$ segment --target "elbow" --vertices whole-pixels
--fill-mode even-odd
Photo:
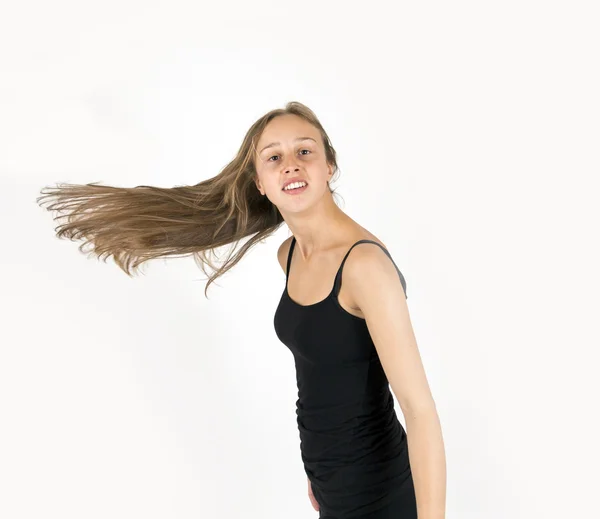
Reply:
[[[417,419],[421,420],[430,417],[437,418],[437,409],[434,399],[428,399],[427,400],[415,402],[399,402],[403,414],[406,420],[413,419]]]

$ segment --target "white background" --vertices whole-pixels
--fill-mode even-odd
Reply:
[[[292,354],[274,335],[273,315],[285,284],[275,250],[289,234],[287,226],[253,250],[204,294],[205,276],[190,258],[153,261],[131,280],[110,259],[106,264],[76,250],[80,243],[55,239],[53,215],[35,204],[41,188],[58,182],[161,186],[190,185],[214,176],[233,158],[248,127],[262,114],[295,99],[315,110],[337,150],[341,172],[335,186],[342,209],[385,242],[406,279],[411,317],[442,425],[448,465],[447,519],[599,517],[598,381],[599,315],[600,18],[593,1],[415,2],[248,2],[118,1],[84,2],[4,2],[0,10],[0,162],[1,184],[0,517],[5,518],[317,518],[307,496],[295,414],[296,388]]]

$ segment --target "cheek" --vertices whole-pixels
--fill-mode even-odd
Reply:
[[[263,191],[267,194],[272,196],[276,196],[281,190],[279,182],[279,177],[275,178],[276,177],[270,177],[266,174],[261,180],[261,184]]]

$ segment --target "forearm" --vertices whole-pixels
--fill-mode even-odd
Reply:
[[[417,504],[418,519],[445,519],[446,483],[446,464],[443,440],[439,416],[433,406],[431,409],[423,411],[405,412],[406,429],[408,440],[409,457],[414,484]]]

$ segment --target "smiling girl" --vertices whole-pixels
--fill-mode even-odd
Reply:
[[[218,175],[192,186],[119,188],[95,184],[65,185],[44,189],[38,203],[52,202],[47,209],[64,213],[67,221],[56,229],[58,237],[84,240],[98,257],[111,257],[130,276],[142,262],[159,257],[192,255],[203,270],[208,266],[214,271],[205,288],[235,265],[252,246],[274,234],[284,222],[293,234],[278,247],[278,260],[285,275],[285,286],[274,315],[274,331],[281,342],[294,356],[298,393],[296,409],[302,459],[307,477],[309,499],[321,519],[443,519],[445,514],[446,468],[441,426],[420,357],[408,310],[406,281],[384,244],[341,210],[334,201],[330,183],[338,169],[335,150],[315,114],[303,104],[291,101],[284,109],[273,110],[258,119],[247,132],[236,156]],[[209,257],[217,247],[238,243],[245,238],[249,239],[218,268]],[[392,391],[399,403],[406,422],[406,430],[396,416]]]

